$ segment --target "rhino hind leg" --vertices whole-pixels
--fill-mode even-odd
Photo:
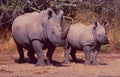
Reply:
[[[70,53],[71,56],[74,62],[77,62],[76,53],[76,49],[72,47]]]
[[[21,46],[17,45],[17,48],[19,55],[18,63],[25,63],[25,61],[23,49]]]
[[[91,65],[91,61],[90,50],[90,46],[84,46],[83,49],[85,56],[85,60],[84,64],[87,65]]]
[[[30,59],[31,64],[32,63],[36,63],[37,61],[37,59],[35,57],[35,51],[33,49],[29,49],[27,54]]]
[[[48,48],[48,51],[46,55],[47,57],[47,65],[53,65],[51,64],[52,62],[52,56],[54,52],[55,48],[55,46],[52,46]]]

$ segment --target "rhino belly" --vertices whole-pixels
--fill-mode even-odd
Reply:
[[[73,47],[79,49],[77,48],[81,48],[80,44],[79,43],[81,42],[76,39],[68,38],[68,41],[69,45]]]

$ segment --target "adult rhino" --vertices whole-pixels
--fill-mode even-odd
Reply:
[[[23,49],[24,48],[28,50],[27,56],[28,54],[28,56],[31,60],[33,62],[36,60],[34,56],[35,52],[37,53],[38,60],[36,64],[37,65],[45,65],[44,59],[43,50],[44,49],[48,48],[47,57],[47,63],[50,64],[51,64],[52,60],[52,56],[53,52],[54,51],[56,46],[61,46],[65,45],[65,43],[64,39],[66,38],[69,28],[69,26],[65,29],[63,30],[62,26],[61,28],[61,19],[63,15],[63,11],[61,9],[58,15],[56,15],[54,11],[51,9],[49,8],[45,10],[40,12],[40,13],[37,12],[27,13],[16,18],[13,23],[12,28],[12,34],[16,44],[19,55],[19,62],[23,62],[25,61]]]
[[[97,22],[93,22],[95,23],[89,26],[84,25],[80,23],[75,24],[71,25],[66,39],[67,39],[67,43],[65,47],[65,63],[69,63],[69,51],[68,53],[70,46],[71,48],[71,53],[70,51],[71,56],[73,59],[73,61],[76,61],[77,60],[75,54],[77,49],[78,50],[83,50],[85,55],[85,63],[83,64],[88,65],[92,64],[91,63],[91,60],[90,51],[93,50],[92,63],[94,65],[98,64],[97,63],[96,59],[97,57],[98,52],[100,49],[101,45],[107,44],[109,43],[108,36],[107,38],[105,27],[107,26],[107,22],[105,22],[101,25]]]

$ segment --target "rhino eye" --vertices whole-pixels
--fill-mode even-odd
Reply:
[[[54,34],[54,31],[52,31],[52,34]]]

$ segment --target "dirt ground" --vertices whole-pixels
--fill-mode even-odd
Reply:
[[[17,51],[15,52],[12,51],[0,53],[0,77],[120,77],[120,54],[116,54],[104,53],[99,53],[97,60],[98,60],[99,65],[95,66],[87,66],[82,63],[84,62],[79,59],[83,59],[84,61],[84,56],[83,52],[77,52],[78,63],[72,62],[68,65],[64,65],[63,63],[64,61],[64,57],[63,50],[56,50],[53,56],[54,61],[54,65],[52,66],[35,66],[35,64],[32,64],[28,62],[21,64],[19,64],[14,60],[18,59],[18,55]],[[46,52],[45,50],[44,52]],[[26,54],[26,51],[25,52]],[[26,57],[27,59],[27,56]]]

